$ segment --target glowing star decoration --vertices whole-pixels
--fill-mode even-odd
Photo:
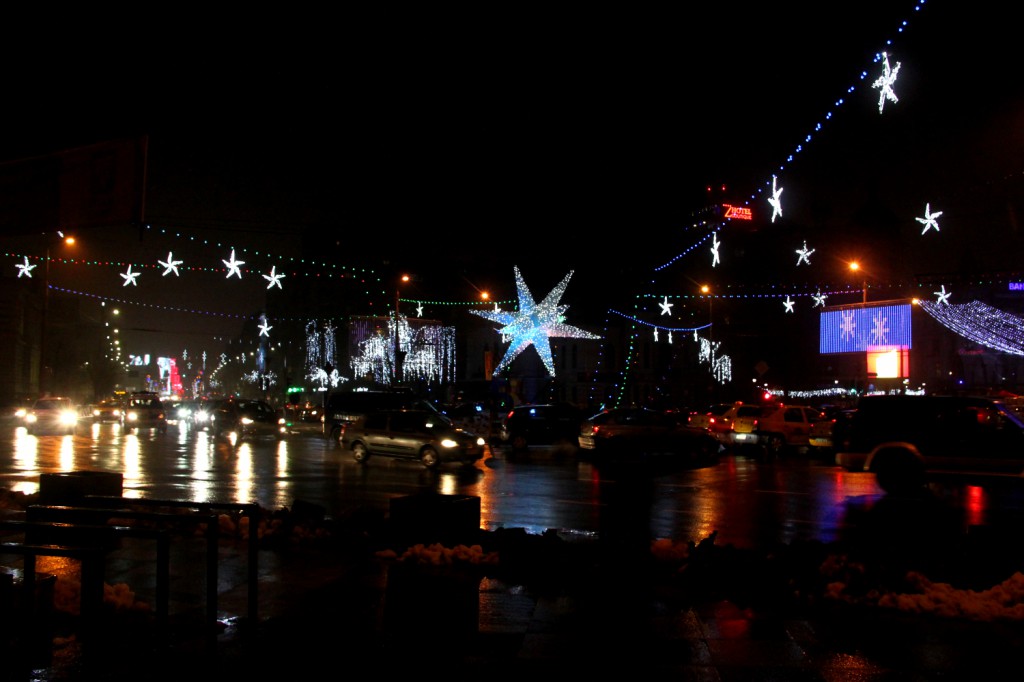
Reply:
[[[178,266],[184,262],[182,260],[173,260],[173,253],[169,252],[166,261],[158,261],[159,265],[165,268],[165,269],[161,276],[165,276],[171,273],[179,277]]]
[[[122,278],[125,280],[123,286],[127,286],[130,284],[137,287],[136,279],[140,273],[138,272],[132,272],[131,265],[129,265],[125,274],[121,274]]]
[[[938,297],[936,303],[940,305],[944,304],[949,306],[949,298],[952,292],[946,292],[944,285],[941,285],[941,291],[932,292]]]
[[[803,248],[796,250],[798,257],[796,265],[799,266],[802,262],[810,265],[810,255],[814,253],[816,249],[808,249],[807,246],[806,241],[804,241]]]
[[[265,336],[269,337],[269,332],[273,327],[269,325],[266,317],[261,315],[261,322],[259,326],[260,332],[259,336]]]
[[[828,296],[823,294],[819,290],[816,294],[812,296],[815,302],[814,307],[825,307],[825,300]]]
[[[659,338],[658,329],[659,328],[655,327],[653,329],[653,338],[654,342],[658,342]]]
[[[887,338],[889,331],[887,317],[879,312],[872,320],[872,324],[871,337],[874,344],[879,345],[883,345],[887,343]]]
[[[773,209],[771,220],[774,224],[776,218],[782,216],[781,195],[784,189],[776,187],[777,177],[773,175],[772,180],[772,196],[768,200]]]
[[[661,315],[671,315],[671,308],[675,305],[669,302],[666,295],[663,302],[658,304],[661,308]]]
[[[872,85],[872,88],[880,88],[879,105],[879,113],[883,113],[884,104],[887,99],[894,103],[898,103],[898,99],[892,87],[896,80],[901,63],[897,62],[895,68],[890,68],[888,56],[884,51],[882,55],[884,66],[883,74],[876,79]]]
[[[423,318],[423,307],[422,303],[418,303],[416,307],[417,315],[417,317]]]
[[[924,225],[921,235],[925,234],[929,229],[933,228],[938,233],[940,230],[937,219],[944,212],[940,211],[933,214],[930,210],[930,204],[926,203],[925,217],[916,217],[915,220]]]
[[[852,339],[854,336],[856,328],[856,322],[854,318],[854,311],[842,311],[842,318],[840,324],[840,328],[841,338],[844,340]]]
[[[719,253],[718,249],[721,243],[717,239],[717,235],[713,233],[712,235],[713,239],[713,243],[711,248],[712,258],[712,267],[714,267],[720,263]]]
[[[26,255],[23,264],[16,264],[16,268],[19,270],[17,277],[19,278],[23,276],[32,277],[31,270],[35,268],[37,264],[30,264]]]
[[[240,280],[242,277],[239,266],[245,264],[245,262],[236,260],[235,251],[233,248],[229,260],[221,260],[229,270],[225,278],[230,278],[233,274],[237,275]]]
[[[276,274],[276,266],[273,266],[269,275],[262,275],[269,283],[267,287],[268,290],[275,286],[276,286],[280,289],[284,289],[280,282],[280,279],[284,278],[285,274]]]
[[[791,300],[788,294],[786,299],[783,303],[786,313],[794,313],[794,304],[795,302]]]
[[[506,369],[519,354],[532,344],[551,377],[556,376],[549,338],[598,339],[602,337],[563,323],[564,315],[568,305],[558,305],[572,275],[572,271],[537,305],[516,266],[514,270],[518,296],[518,311],[514,313],[495,311],[469,311],[475,314],[503,325],[499,331],[503,339],[509,339],[510,345],[503,358],[493,371],[497,373]]]

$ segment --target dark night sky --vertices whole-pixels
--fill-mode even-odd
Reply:
[[[762,228],[816,247],[817,276],[827,281],[840,258],[884,242],[892,266],[939,272],[972,261],[998,269],[1016,266],[1016,222],[1007,205],[1019,200],[1024,116],[1016,19],[1004,3],[931,0],[924,5],[882,0],[856,3],[706,3],[705,7],[666,11],[636,7],[534,12],[511,8],[379,17],[283,18],[268,30],[205,31],[207,35],[172,34],[126,47],[95,35],[55,47],[64,57],[8,62],[0,158],[14,159],[141,132],[150,137],[146,220],[155,226],[253,239],[269,252],[282,236],[301,232],[325,245],[324,253],[341,262],[425,272],[422,296],[472,298],[467,282],[512,298],[512,265],[519,265],[538,299],[571,270],[576,272],[563,303],[600,306],[618,290],[643,290],[648,270],[687,249],[701,232],[685,231],[708,183],[728,185],[727,199],[743,204],[777,172],[783,187],[784,220]],[[901,69],[896,88],[900,101],[878,114],[878,91],[869,87],[882,68],[871,60],[886,42]],[[927,203],[942,211],[944,245],[920,247],[914,221]],[[1000,233],[1001,248],[971,246],[983,229]],[[791,164],[786,159],[801,143],[805,148]],[[751,207],[770,212],[763,195]],[[723,262],[736,242],[724,241]]]

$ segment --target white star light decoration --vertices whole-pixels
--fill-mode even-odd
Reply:
[[[812,296],[815,302],[814,307],[825,307],[825,300],[828,296],[823,294],[819,290],[816,294]]]
[[[245,261],[240,261],[236,260],[235,251],[233,248],[229,260],[222,260],[222,261],[228,269],[226,278],[230,278],[233,274],[237,275],[239,279],[243,279],[239,267],[239,266],[245,264]]]
[[[137,286],[136,278],[139,276],[140,272],[133,272],[130,264],[127,269],[126,273],[120,275],[125,280],[123,286],[127,286],[130,284],[134,286]]]
[[[714,267],[720,263],[719,253],[718,248],[719,250],[720,243],[717,239],[717,235],[713,233],[712,235],[713,239],[713,243],[711,248],[712,258],[712,267]]]
[[[808,250],[807,245],[805,240],[802,249],[795,250],[798,256],[796,265],[799,266],[803,262],[810,265],[810,255],[814,253],[815,249]]]
[[[31,270],[38,266],[35,264],[30,264],[27,256],[24,256],[24,264],[16,264],[16,268],[19,270],[17,277],[19,278],[23,276],[32,277]]]
[[[261,322],[259,326],[260,332],[259,336],[265,336],[269,337],[269,332],[273,327],[269,325],[266,317],[261,315]]]
[[[510,345],[505,355],[494,371],[499,372],[507,368],[518,355],[531,345],[535,348],[550,376],[556,376],[549,338],[598,339],[602,337],[561,322],[568,305],[558,305],[572,275],[572,271],[537,305],[517,266],[514,270],[518,296],[518,312],[490,311],[469,311],[472,313],[503,325],[499,331],[503,339],[510,339]]]
[[[883,74],[876,79],[872,85],[873,88],[880,88],[879,105],[879,113],[883,113],[884,104],[887,99],[895,103],[899,102],[892,87],[896,80],[901,63],[897,62],[895,68],[890,68],[887,54],[883,52],[882,56],[884,64],[884,69]]]
[[[932,292],[938,297],[936,303],[940,305],[942,304],[949,305],[949,298],[952,292],[946,292],[944,285],[941,285],[941,291]]]
[[[423,316],[423,307],[422,303],[418,303],[416,307],[417,315],[417,317],[422,318]]]
[[[785,308],[785,313],[794,313],[794,303],[787,294],[787,297],[783,304]]]
[[[283,274],[276,274],[276,266],[273,266],[269,275],[262,275],[269,283],[267,287],[268,290],[275,286],[282,290],[283,288],[279,280],[286,276]]]
[[[771,220],[774,224],[776,218],[782,216],[781,194],[784,189],[776,187],[777,177],[773,175],[772,180],[772,196],[768,200],[773,209]]]
[[[661,315],[670,315],[673,304],[669,302],[666,295],[663,302],[658,304],[661,308]]]
[[[172,273],[176,276],[179,276],[178,267],[183,261],[173,259],[173,252],[168,252],[167,261],[158,261],[159,265],[165,268],[165,269],[161,276],[165,276]]]
[[[916,217],[915,220],[924,225],[921,235],[925,234],[929,229],[933,228],[936,232],[940,231],[939,225],[936,219],[941,216],[943,212],[941,211],[933,213],[930,210],[930,203],[926,203],[925,217]]]

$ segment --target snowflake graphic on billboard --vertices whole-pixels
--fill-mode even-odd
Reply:
[[[841,339],[845,341],[854,337],[856,327],[856,323],[854,319],[854,311],[842,311],[842,317],[840,325]]]
[[[887,326],[887,317],[881,314],[877,314],[873,319],[873,327],[871,333],[872,340],[877,345],[882,345],[886,343],[889,330]]]

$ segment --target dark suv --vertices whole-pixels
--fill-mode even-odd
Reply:
[[[1010,475],[1019,478],[1024,472],[1024,421],[1002,401],[979,397],[905,395],[862,396],[848,423],[843,444],[836,443],[835,464],[852,471],[870,471],[875,473],[880,487],[888,492],[908,491],[923,486],[930,474],[954,472],[961,476],[988,477],[994,475]]]
[[[584,416],[580,409],[568,403],[556,403],[552,404],[526,404],[513,407],[502,420],[499,433],[500,441],[511,446],[513,450],[523,450],[532,445],[568,445],[578,448],[580,429]]]
[[[341,438],[342,427],[371,412],[383,410],[418,409],[439,412],[430,401],[421,398],[409,389],[393,389],[391,390],[339,391],[328,396],[323,413],[323,434],[336,442]]]

